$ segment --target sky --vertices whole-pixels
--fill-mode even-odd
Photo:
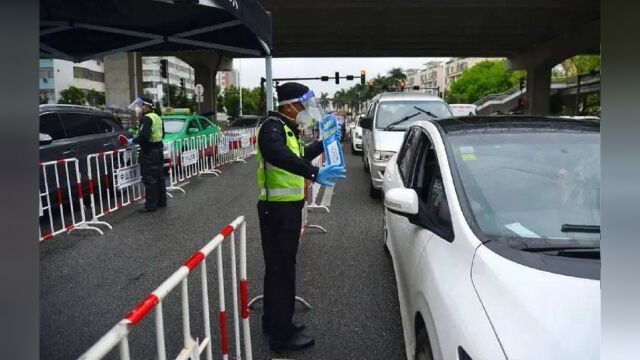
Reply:
[[[399,67],[405,70],[411,68],[423,69],[423,64],[435,60],[445,60],[449,58],[274,58],[272,62],[274,78],[295,77],[313,77],[328,76],[333,77],[336,71],[340,72],[340,76],[354,75],[354,81],[341,80],[339,85],[335,85],[335,81],[332,77],[326,83],[318,80],[310,81],[298,81],[309,87],[318,95],[322,92],[327,92],[331,98],[334,93],[342,88],[346,89],[358,83],[361,70],[365,70],[367,80],[375,77],[379,74],[384,75],[392,68]],[[233,59],[233,68],[240,72],[241,85],[245,88],[251,88],[260,86],[260,78],[265,76],[265,59]]]

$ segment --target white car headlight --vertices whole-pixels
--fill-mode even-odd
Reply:
[[[394,154],[395,156],[395,152],[391,151],[374,151],[374,152],[373,156],[375,160],[382,161],[388,161]]]

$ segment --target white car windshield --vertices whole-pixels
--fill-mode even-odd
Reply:
[[[162,123],[164,123],[164,130],[166,134],[176,134],[181,132],[184,126],[185,122],[186,121],[178,120],[166,120]]]
[[[468,205],[480,230],[487,236],[517,237],[530,241],[537,239],[567,240],[567,244],[583,241],[594,246],[599,246],[600,204],[600,134],[594,131],[583,131],[481,133],[449,136],[452,152]]]
[[[398,123],[387,130],[404,131],[413,123],[418,120],[433,119],[433,117],[424,113],[424,111],[431,113],[437,118],[451,117],[453,115],[444,101],[381,101],[376,116],[376,128],[381,129],[387,128],[392,124],[406,118],[406,121]]]

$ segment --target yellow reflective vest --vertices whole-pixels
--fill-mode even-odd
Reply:
[[[299,201],[304,199],[305,183],[304,177],[292,173],[268,163],[263,157],[261,153],[259,144],[260,140],[258,135],[257,144],[257,154],[258,166],[257,175],[259,192],[259,200],[277,202],[286,202]],[[277,119],[283,124],[286,136],[286,145],[295,154],[301,158],[304,154],[304,148],[301,142],[290,128],[284,121]],[[276,119],[270,119],[266,121],[276,121]]]

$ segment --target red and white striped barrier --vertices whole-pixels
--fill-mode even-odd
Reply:
[[[244,217],[240,216],[227,226],[207,244],[197,252],[155,290],[82,355],[79,359],[101,359],[118,345],[121,359],[130,359],[128,337],[129,333],[154,310],[155,319],[157,354],[158,359],[163,360],[167,358],[165,344],[163,314],[163,299],[180,284],[181,290],[183,329],[183,347],[176,359],[200,359],[200,355],[206,351],[207,360],[213,360],[207,273],[207,257],[213,250],[217,250],[216,258],[217,266],[221,347],[222,359],[229,359],[229,351],[227,325],[227,313],[225,303],[222,246],[224,240],[228,239],[230,244],[234,331],[236,348],[235,359],[241,359],[242,353],[240,337],[240,324],[238,306],[238,286],[240,290],[241,319],[245,359],[252,360],[252,352],[248,302],[248,286],[246,264],[246,223]],[[194,340],[191,334],[187,277],[198,264],[201,268],[202,301],[205,338],[200,341]],[[235,233],[240,235],[240,281],[237,282],[235,248]]]
[[[92,225],[104,225],[111,229],[113,227],[108,223],[99,219],[124,207],[144,199],[144,189],[141,183],[141,175],[137,149],[131,149],[122,149],[92,154],[87,157],[87,173],[91,211],[91,219],[88,223]]]
[[[70,158],[40,163],[40,191],[39,195],[40,235],[39,241],[46,241],[61,233],[82,229],[93,230],[101,234],[101,230],[87,224],[84,206],[84,194],[78,158]],[[76,206],[74,199],[78,201]],[[76,195],[72,194],[75,189]]]

